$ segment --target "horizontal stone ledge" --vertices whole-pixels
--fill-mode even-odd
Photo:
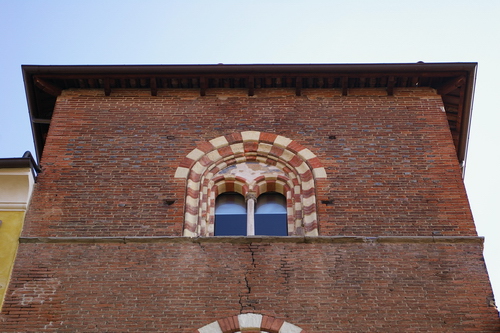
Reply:
[[[27,207],[27,203],[9,203],[3,202],[1,203],[0,204],[0,211],[26,211]]]
[[[308,243],[312,244],[319,243],[480,243],[484,243],[484,237],[472,236],[379,236],[375,237],[357,236],[317,236],[313,237],[287,236],[230,236],[208,237],[194,237],[162,236],[151,237],[19,237],[19,243],[41,243],[78,244],[113,243],[118,243],[122,244],[131,243],[228,243],[241,244],[264,243]]]

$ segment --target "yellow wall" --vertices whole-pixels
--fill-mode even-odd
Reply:
[[[23,225],[25,212],[19,211],[0,211],[0,219],[2,222],[0,226],[0,310],[2,306],[12,270],[19,243],[19,238]]]
[[[0,169],[0,221],[3,221],[0,225],[0,310],[4,301],[19,244],[19,239],[23,226],[26,209],[27,209],[34,186],[34,176],[31,168],[24,168],[4,167]]]

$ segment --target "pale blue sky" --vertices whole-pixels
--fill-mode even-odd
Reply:
[[[331,63],[478,62],[479,66],[465,180],[479,235],[486,236],[485,257],[497,298],[500,298],[500,192],[500,174],[496,169],[500,164],[500,139],[497,128],[500,123],[497,82],[500,75],[499,57],[500,53],[500,1],[423,0],[331,1],[307,0],[218,1],[88,0],[56,1],[0,0],[0,157],[20,157],[27,150],[34,151],[21,72],[21,64],[47,65],[125,64],[308,63]]]

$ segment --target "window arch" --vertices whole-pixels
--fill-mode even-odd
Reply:
[[[185,206],[184,236],[214,236],[215,201],[218,195],[225,192],[236,192],[246,196],[252,194],[258,197],[261,193],[272,192],[280,193],[286,197],[287,222],[287,235],[317,235],[317,224],[315,186],[315,179],[326,178],[326,173],[319,160],[311,151],[291,139],[275,134],[248,131],[223,136],[201,143],[185,157],[176,171],[175,177],[187,179],[187,186]]]
[[[227,333],[251,331],[259,331],[267,333],[306,333],[306,331],[297,326],[283,320],[269,316],[251,313],[246,313],[217,320],[195,331],[195,333]]]

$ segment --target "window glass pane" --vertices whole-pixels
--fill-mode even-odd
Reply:
[[[245,236],[247,227],[246,226],[246,204],[243,196],[234,192],[227,192],[218,196],[216,200],[215,213],[215,228],[214,232],[215,236]]]
[[[287,236],[287,222],[286,199],[283,195],[275,192],[268,192],[259,196],[255,212],[255,235],[282,236]]]

